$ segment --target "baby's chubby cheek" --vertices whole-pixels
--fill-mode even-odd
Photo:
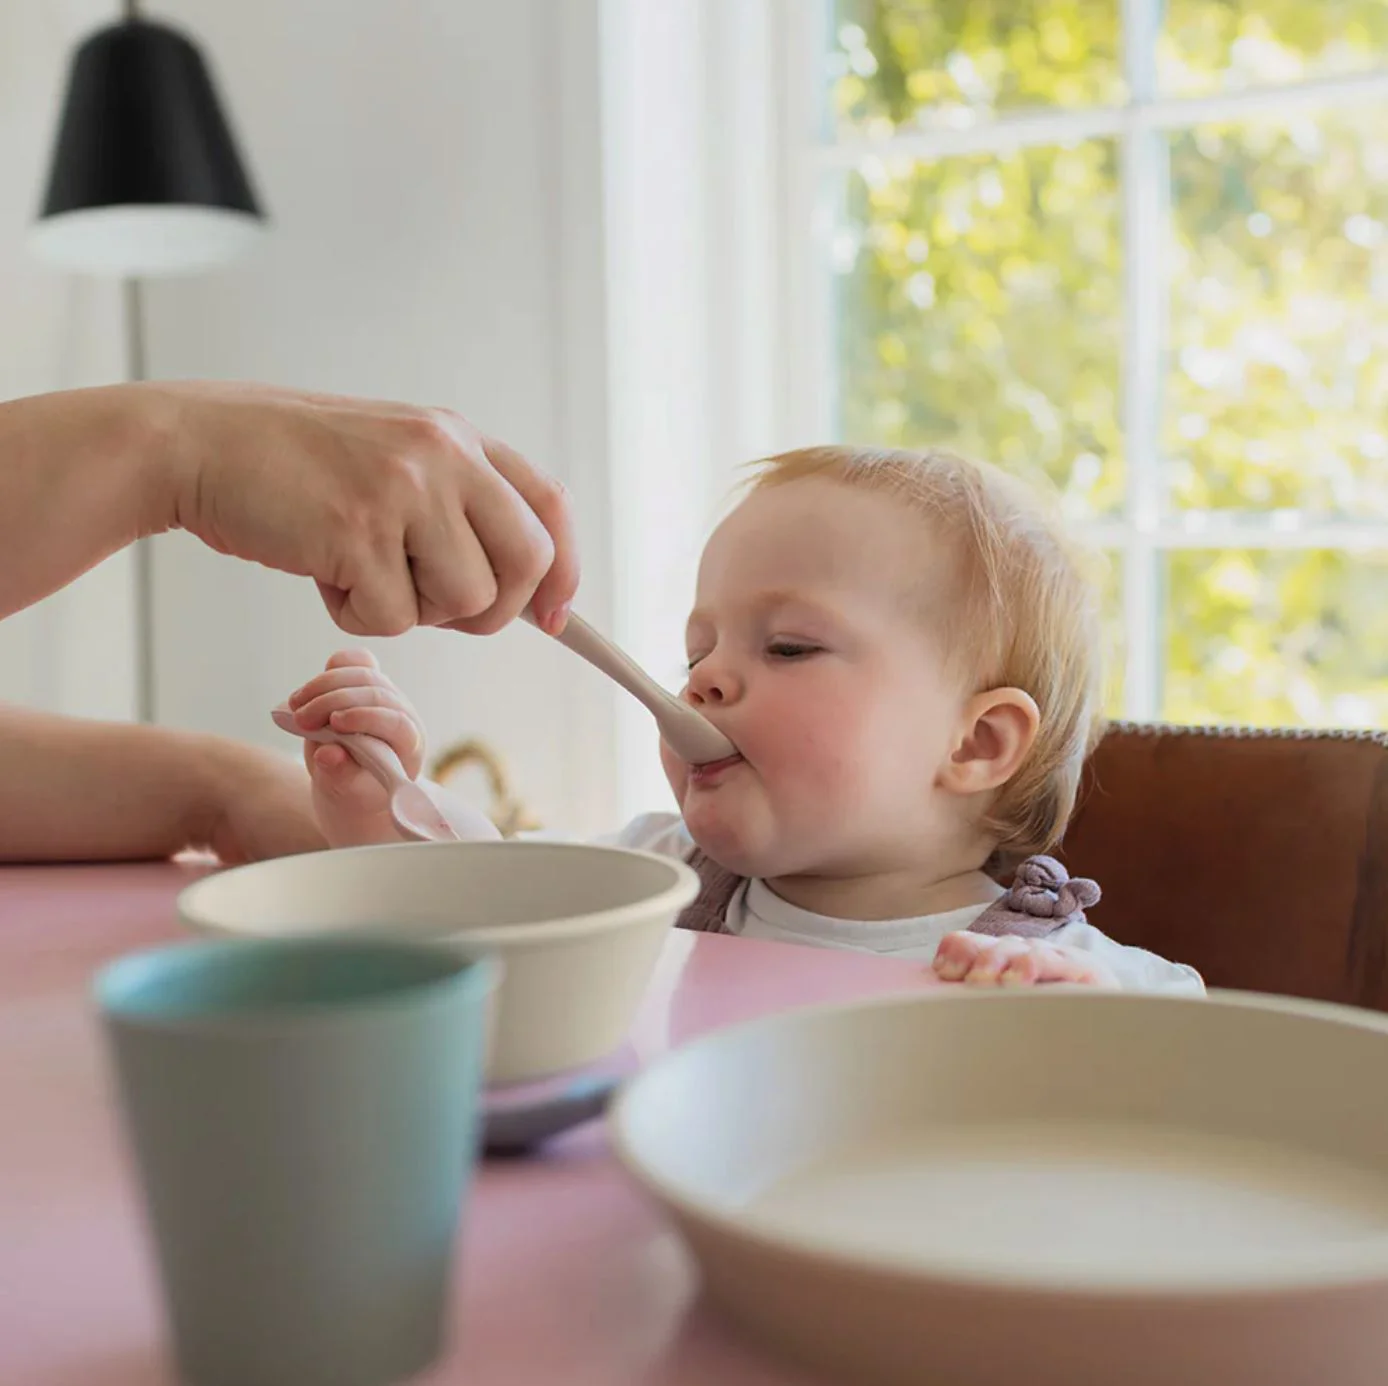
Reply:
[[[798,781],[838,781],[856,764],[859,739],[860,709],[851,698],[826,696],[826,689],[806,689],[803,697],[783,698],[759,708],[755,717],[748,717],[738,729],[739,748],[768,775]]]

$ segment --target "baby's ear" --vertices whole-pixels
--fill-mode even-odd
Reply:
[[[1040,717],[1036,702],[1028,693],[1016,688],[1000,688],[975,695],[965,707],[955,745],[939,776],[939,785],[951,793],[970,795],[995,789],[1006,783],[1020,768],[1036,739]]]

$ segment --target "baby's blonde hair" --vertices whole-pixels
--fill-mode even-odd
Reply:
[[[1013,686],[1031,695],[1041,711],[1038,735],[1019,771],[998,791],[981,828],[996,841],[999,863],[1049,851],[1060,839],[1074,806],[1083,764],[1102,727],[1098,709],[1101,665],[1096,583],[1083,554],[1071,544],[1039,493],[993,466],[967,460],[942,450],[914,451],[848,446],[818,446],[784,453],[756,463],[753,490],[816,476],[893,495],[934,521],[936,536],[956,547],[963,576],[956,609],[947,615],[946,644],[978,691]]]

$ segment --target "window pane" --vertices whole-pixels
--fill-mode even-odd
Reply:
[[[1026,149],[1001,158],[964,157],[928,163],[869,161],[843,184],[841,210],[829,250],[838,279],[837,381],[839,434],[849,440],[904,446],[943,445],[1058,484],[1072,516],[1109,512],[1121,506],[1123,477],[1118,411],[1121,302],[1115,149],[1105,140],[1070,147]]]
[[[838,127],[876,135],[899,129],[958,128],[992,112],[1043,106],[1076,107],[1122,100],[1123,92],[1119,38],[1119,0],[835,0],[826,64],[831,118]]]
[[[1258,725],[1386,726],[1388,716],[1388,552],[1349,554],[1332,551],[1288,552],[1227,550],[1174,552],[1167,556],[1166,667],[1163,715],[1179,722],[1245,722]]]
[[[1166,94],[1185,95],[1271,83],[1285,83],[1364,70],[1388,59],[1388,0],[1167,0],[1165,21],[1158,49],[1159,80]]]
[[[1121,719],[1124,715],[1126,637],[1123,604],[1123,555],[1117,551],[1107,550],[1102,554],[1103,565],[1099,572],[1101,587],[1101,614],[1103,638],[1103,712],[1110,719]]]
[[[1388,110],[1371,105],[1297,120],[1204,126],[1173,136],[1171,151],[1173,202],[1171,365],[1166,392],[1163,442],[1175,504],[1182,507],[1289,508],[1363,518],[1388,517],[1388,158]]]

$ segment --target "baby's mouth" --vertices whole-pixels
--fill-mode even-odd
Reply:
[[[697,784],[708,783],[736,765],[743,762],[743,756],[739,753],[715,761],[691,766],[689,773],[690,782]]]

